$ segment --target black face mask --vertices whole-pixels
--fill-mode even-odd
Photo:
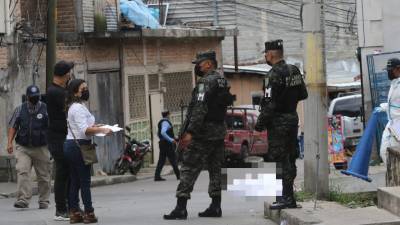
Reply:
[[[39,102],[40,98],[40,96],[34,96],[29,98],[29,102],[33,105],[35,105]]]
[[[388,75],[388,79],[391,80],[395,79],[396,78],[394,74],[393,70],[389,70],[387,71]]]
[[[89,90],[85,90],[81,92],[83,93],[82,94],[80,98],[80,99],[84,101],[88,101],[90,96],[89,94]]]
[[[200,70],[201,68],[199,64],[196,64],[194,69],[195,75],[200,76],[198,77],[202,77],[206,74],[204,72]]]
[[[270,61],[266,61],[266,63],[270,66],[272,66],[272,63]]]

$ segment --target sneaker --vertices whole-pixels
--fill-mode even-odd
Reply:
[[[154,181],[166,181],[166,179],[160,177],[156,177],[155,179],[154,177]]]
[[[49,203],[45,202],[40,202],[39,205],[39,209],[48,209],[48,207]]]
[[[70,220],[69,217],[68,213],[66,212],[56,211],[56,213],[54,219],[56,221],[68,221]]]
[[[29,207],[27,203],[26,202],[21,200],[17,200],[14,204],[14,207],[17,208],[18,208],[22,209],[27,208]]]

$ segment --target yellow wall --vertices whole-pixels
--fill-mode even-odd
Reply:
[[[235,106],[242,105],[252,105],[252,93],[258,92],[262,93],[263,77],[256,75],[244,75],[234,74],[236,75],[226,76],[231,86],[231,93],[235,95],[237,100],[234,104]],[[299,102],[297,110],[299,117],[299,122],[300,130],[303,131],[304,121],[304,102]]]
[[[230,83],[231,87],[231,93],[235,95],[237,99],[234,105],[248,105],[252,104],[252,97],[251,93],[258,92],[262,93],[262,90],[263,78],[260,77],[255,75],[240,75],[236,74],[232,76],[227,78]]]

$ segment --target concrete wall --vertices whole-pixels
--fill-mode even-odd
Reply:
[[[240,63],[253,63],[263,59],[261,52],[264,48],[264,42],[268,40],[279,39],[283,39],[285,44],[285,52],[286,56],[303,59],[303,37],[300,17],[300,1],[280,1],[268,0],[264,1],[252,0],[236,0],[236,19],[239,32],[238,43]],[[357,46],[357,29],[356,10],[354,1],[349,0],[333,4],[327,3],[325,16],[326,22],[326,37],[327,59],[334,61],[338,59],[350,58],[354,58],[354,52]],[[233,41],[231,37],[223,41],[224,59],[227,64],[233,64]]]
[[[398,24],[399,26],[400,16],[397,12],[398,7],[400,6],[399,1],[393,0],[386,0],[382,1],[374,0],[358,0],[357,5],[359,44],[362,49],[362,59],[364,79],[363,80],[365,97],[366,109],[367,112],[371,112],[372,110],[368,70],[366,56],[372,54],[382,52],[387,52],[400,51],[400,42],[398,33],[399,31]]]

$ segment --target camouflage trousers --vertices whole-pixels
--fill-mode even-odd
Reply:
[[[276,126],[268,129],[268,141],[269,146],[267,155],[264,156],[264,161],[277,163],[277,178],[282,180],[283,188],[283,192],[282,194],[284,198],[286,197],[294,198],[294,194],[293,187],[294,181],[297,175],[297,168],[295,162],[298,157],[299,149],[297,138],[298,126]]]
[[[224,140],[193,140],[192,142],[184,152],[183,155],[183,162],[182,166],[180,170],[181,177],[180,178],[180,182],[177,188],[176,197],[181,197],[185,198],[190,199],[190,194],[193,190],[194,185],[204,165],[208,168],[210,182],[209,183],[208,192],[210,197],[214,197],[221,196],[221,167],[223,162],[224,146]]]

